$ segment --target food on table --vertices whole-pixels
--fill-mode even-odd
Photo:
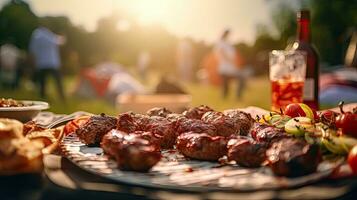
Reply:
[[[287,105],[284,111],[284,114],[289,116],[293,118],[296,117],[306,117],[311,119],[312,120],[317,119],[317,115],[316,111],[305,104],[301,103],[292,103],[288,105]]]
[[[254,122],[254,120],[251,116],[251,115],[245,112],[241,111],[237,109],[228,109],[230,110],[225,110],[223,113],[227,116],[228,116],[234,119],[238,123],[240,123],[240,129],[239,134],[242,135],[248,135],[249,132]]]
[[[240,123],[235,118],[225,115],[221,112],[211,111],[207,112],[202,116],[202,121],[207,122],[205,123],[211,124],[215,126],[217,130],[217,135],[223,136],[227,137],[231,135],[238,135],[240,131]]]
[[[354,174],[357,175],[357,145],[355,145],[351,150],[348,155],[348,163]]]
[[[57,143],[60,136],[60,129],[47,129],[45,130],[33,122],[24,125],[20,122],[12,119],[0,118],[0,174],[10,174],[24,172],[40,172],[43,166],[42,159],[44,152],[48,152],[51,150],[44,147],[50,147],[51,144]]]
[[[115,158],[120,169],[139,171],[147,171],[160,160],[160,149],[170,149],[175,148],[186,157],[192,159],[211,161],[217,161],[225,156],[231,161],[235,161],[239,166],[256,168],[268,162],[274,174],[289,177],[300,176],[315,172],[321,158],[321,153],[325,154],[346,155],[353,146],[357,144],[357,140],[341,134],[336,128],[338,114],[328,111],[316,117],[315,111],[304,104],[295,103],[287,106],[284,112],[272,112],[263,116],[258,116],[256,121],[249,114],[236,109],[227,110],[223,112],[217,112],[207,106],[201,106],[188,109],[182,113],[173,113],[164,108],[154,108],[149,110],[146,115],[138,114],[131,112],[121,113],[117,119],[103,115],[84,118],[78,121],[85,122],[75,131],[79,138],[87,144],[94,144],[100,141],[104,152]]]
[[[8,99],[2,98],[0,100],[0,107],[21,107],[25,106],[25,104],[19,101],[11,99],[11,98]]]
[[[211,136],[205,133],[200,133],[189,132],[179,135],[176,142],[176,147],[181,153],[187,157],[200,160],[216,161],[227,153],[227,138],[220,136]]]
[[[343,134],[350,135],[354,137],[357,137],[357,109],[354,109],[353,112],[344,112],[343,107],[343,102],[340,103],[340,108],[341,114],[336,117],[336,127],[341,129]]]
[[[146,131],[150,132],[155,135],[161,136],[160,143],[161,148],[166,149],[172,148],[175,143],[176,135],[175,127],[175,123],[170,121],[165,118],[159,117],[151,117],[149,122],[145,127],[144,126],[142,131]]]
[[[335,127],[336,125],[336,118],[338,114],[336,112],[329,110],[325,110],[327,111],[322,111],[319,115],[319,121],[324,124],[328,125],[328,127],[330,127],[334,129],[337,127]]]
[[[92,116],[82,125],[75,131],[76,135],[78,136],[81,141],[88,145],[99,144],[103,136],[110,130],[115,128],[117,123],[117,119],[113,117],[105,115],[106,114],[100,114],[102,115],[98,115]]]
[[[64,130],[64,134],[67,135],[74,132],[81,126],[87,122],[89,120],[90,116],[86,116],[88,115],[84,116],[81,116],[73,120],[72,120],[65,125]]]
[[[38,125],[37,125],[35,121],[30,121],[24,124],[23,125],[23,134],[26,135],[31,132],[36,131],[41,131],[45,130],[45,128]]]
[[[146,114],[149,116],[153,116],[168,117],[166,116],[170,114],[173,113],[169,110],[163,107],[156,107],[154,108],[153,108],[149,110],[148,110]]]
[[[4,118],[0,118],[0,138],[1,140],[6,139],[10,139],[23,138],[23,124],[20,122],[16,120]]]
[[[197,133],[206,133],[213,136],[216,135],[217,135],[217,130],[215,126],[209,123],[203,122],[202,120],[194,119],[182,118],[176,122],[176,129],[177,135],[179,135],[183,133],[189,132],[191,131]]]
[[[161,157],[160,151],[158,147],[154,144],[153,144],[148,140],[141,138],[140,135],[130,134],[125,133],[118,130],[113,129],[104,136],[102,141],[101,146],[104,152],[115,158],[117,163],[118,167],[123,170],[142,171],[147,171],[153,167],[156,163],[160,161]]]
[[[277,113],[271,112],[268,114],[264,115],[261,117],[257,116],[258,123],[259,122],[265,124],[267,124],[273,126],[277,128],[283,129],[285,126],[286,122],[290,120],[291,118],[290,116],[284,115]]]
[[[295,136],[304,136],[305,132],[313,132],[314,130],[314,124],[312,119],[307,117],[295,117],[291,119],[285,124],[285,130],[286,132]]]
[[[308,144],[304,139],[290,138],[286,138],[274,143],[273,143],[271,147],[267,150],[266,155],[267,159],[272,170],[274,174],[278,176],[282,176],[293,177],[306,175],[315,172],[319,163],[321,159],[321,155],[320,150],[318,145],[312,144],[314,145]]]
[[[146,123],[144,123],[144,120],[140,120],[141,119],[145,119],[145,122],[149,120],[149,118],[148,117],[132,113],[133,112],[125,112],[127,113],[123,113],[118,116],[117,125],[116,127],[117,129],[127,133],[130,133],[141,129],[140,126],[141,125],[146,125]],[[141,122],[140,124],[139,120],[143,122]]]
[[[150,116],[152,117],[131,113],[121,113],[118,118],[117,129],[124,132],[128,133],[132,133],[136,131],[141,131],[150,132],[160,138],[160,146],[165,149],[173,147],[176,138],[175,123],[163,117],[155,116]]]
[[[204,105],[201,105],[197,107],[190,108],[187,110],[183,112],[183,115],[188,118],[195,119],[201,119],[203,115],[207,112],[211,111],[215,111],[213,109],[209,107]]]
[[[255,123],[252,129],[251,133],[251,137],[255,140],[259,142],[265,142],[269,144],[271,144],[284,138],[290,137],[290,136],[286,134],[283,130],[270,125],[265,124]]]
[[[260,167],[265,160],[266,158],[266,151],[268,146],[267,143],[254,141],[252,138],[245,137],[237,137],[239,138],[230,139],[227,144],[228,152],[227,154],[228,160],[234,160],[240,166],[253,168]]]

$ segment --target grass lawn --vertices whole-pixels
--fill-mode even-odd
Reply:
[[[247,83],[247,87],[240,101],[235,98],[235,86],[232,82],[230,94],[227,99],[222,99],[220,88],[208,85],[204,85],[196,83],[191,83],[185,85],[187,91],[192,94],[192,106],[204,104],[208,105],[218,110],[221,110],[229,108],[238,108],[252,105],[264,108],[269,109],[270,105],[270,85],[267,77],[257,77],[255,78],[251,78]],[[58,113],[68,114],[80,110],[95,113],[100,113],[102,112],[110,114],[117,114],[118,112],[113,105],[105,100],[96,98],[92,99],[85,99],[77,97],[71,93],[75,84],[75,78],[71,77],[66,77],[64,81],[67,95],[67,101],[63,102],[59,100],[58,95],[55,90],[54,84],[52,80],[48,83],[47,93],[48,99],[44,100],[50,103],[50,111]],[[18,99],[41,100],[38,95],[38,91],[33,87],[22,87],[21,89],[14,91],[10,91],[2,89],[1,88],[0,97]]]

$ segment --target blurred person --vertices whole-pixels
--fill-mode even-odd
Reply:
[[[61,99],[65,101],[64,88],[63,90],[62,78],[61,71],[60,73],[61,61],[59,51],[59,45],[65,44],[65,37],[63,36],[57,35],[47,28],[46,24],[42,24],[42,25],[34,30],[31,36],[29,49],[31,54],[34,58],[36,75],[36,81],[38,81],[40,88],[40,95],[42,98],[46,98],[46,80],[50,75],[54,78],[57,88],[59,94]]]
[[[7,88],[15,89],[17,86],[18,75],[19,77],[18,71],[19,73],[18,66],[18,61],[20,57],[20,50],[8,40],[8,42],[4,43],[0,48],[0,75],[1,85]]]
[[[193,63],[193,52],[191,43],[186,39],[183,39],[179,41],[177,48],[177,64],[180,80],[185,81],[192,81]]]
[[[229,43],[228,39],[230,34],[230,30],[226,29],[223,33],[220,39],[217,43],[214,49],[214,51],[218,60],[218,71],[222,79],[222,86],[223,98],[226,98],[228,96],[230,80],[234,79],[238,80],[237,96],[238,100],[241,97],[243,90],[245,86],[245,78],[241,73],[237,66],[237,56],[236,58],[237,53],[233,45]]]
[[[146,81],[147,77],[148,69],[151,61],[151,57],[149,53],[150,52],[145,51],[141,51],[138,56],[137,63],[138,73],[139,71],[140,76],[143,81]]]

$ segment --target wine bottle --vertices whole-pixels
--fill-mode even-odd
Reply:
[[[298,50],[306,52],[307,59],[306,78],[304,83],[303,102],[312,108],[318,110],[319,108],[319,101],[318,97],[319,93],[319,59],[318,54],[314,46],[311,41],[310,18],[310,12],[307,10],[302,10],[297,13],[297,37],[295,41],[292,46],[292,50]]]

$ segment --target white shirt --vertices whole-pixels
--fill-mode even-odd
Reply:
[[[236,53],[235,49],[232,45],[227,42],[223,40],[220,40],[216,45],[214,51],[215,49],[215,53],[218,59],[218,70],[220,74],[227,75],[236,75],[238,70],[236,67],[235,60]]]
[[[1,65],[4,69],[11,70],[15,70],[17,62],[17,60],[19,57],[20,52],[19,51],[16,46],[15,46],[11,44],[5,44],[0,47],[0,55]]]

